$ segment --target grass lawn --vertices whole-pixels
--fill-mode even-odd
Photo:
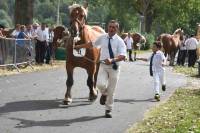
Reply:
[[[200,89],[193,89],[179,88],[181,89],[177,89],[167,102],[153,109],[147,114],[146,113],[146,118],[140,123],[137,124],[133,127],[131,128],[126,132],[131,133],[200,133]]]
[[[164,103],[162,103],[154,108],[153,108],[146,114],[144,119],[143,121],[136,124],[134,126],[127,130],[128,133],[200,133],[200,79],[196,77],[197,73],[197,68],[179,67],[178,66],[174,67],[174,72],[182,73],[187,75],[190,76],[188,81],[192,81],[192,85],[191,82],[187,87],[182,88],[178,88],[175,92],[169,99],[169,100]]]
[[[138,53],[136,54],[142,54],[150,52],[152,52],[151,48],[150,50],[139,50],[135,51]]]
[[[198,69],[196,65],[193,69],[193,67],[179,66],[175,66],[173,70],[175,71],[173,72],[182,73],[186,75],[191,76],[193,76],[191,77],[197,76],[198,73]]]

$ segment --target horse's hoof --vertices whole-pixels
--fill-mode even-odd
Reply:
[[[72,99],[70,98],[65,98],[63,101],[63,105],[70,105],[72,103]]]
[[[92,102],[93,102],[97,99],[98,95],[91,95],[91,93],[88,100]]]
[[[64,100],[62,104],[59,104],[59,107],[64,108],[69,106],[67,105],[69,105],[73,102],[71,101],[66,101]]]
[[[64,99],[63,104],[64,105],[69,105],[73,102],[71,101],[65,101]]]

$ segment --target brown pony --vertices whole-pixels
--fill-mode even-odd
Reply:
[[[6,28],[2,30],[2,33],[5,37],[10,38],[11,38],[11,33],[15,30],[10,28]]]
[[[166,56],[168,55],[170,59],[170,61],[169,65],[172,66],[174,65],[175,56],[178,50],[179,46],[180,45],[182,40],[183,40],[183,30],[179,28],[179,29],[176,30],[173,34],[174,35],[166,34],[162,34],[158,37],[157,41],[161,41],[162,42],[165,55]]]
[[[133,46],[134,50],[138,50],[139,48],[139,44],[143,43],[144,45],[146,42],[146,40],[144,36],[139,33],[131,33],[131,36],[133,40]],[[122,33],[121,38],[124,39],[128,36],[128,33]],[[134,60],[136,60],[136,51],[134,51]]]
[[[87,13],[87,6],[83,7],[77,4],[75,4],[69,7],[70,11],[70,35],[66,41],[65,42],[67,56],[66,57],[66,61],[67,81],[66,80],[67,89],[64,101],[63,100],[64,105],[69,105],[72,101],[71,89],[74,82],[73,77],[74,68],[76,67],[80,67],[86,69],[88,75],[87,82],[90,91],[89,94],[89,99],[90,101],[94,101],[97,97],[97,93],[96,84],[99,65],[98,60],[99,62],[99,58],[100,50],[96,48],[92,48],[86,49],[85,55],[80,57],[76,56],[73,53],[75,44],[76,45],[80,45],[91,41],[95,41],[97,37],[101,35],[103,33],[105,33],[103,29],[99,27],[95,26],[95,28],[93,28],[87,25],[85,25],[85,20]]]

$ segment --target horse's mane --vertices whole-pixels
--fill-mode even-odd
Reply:
[[[59,25],[59,26],[54,27],[54,29],[59,28],[65,28],[63,29],[67,28],[63,25]]]
[[[174,35],[179,34],[177,33],[182,33],[184,31],[180,28],[178,28],[178,30],[177,28],[173,34]]]
[[[88,13],[87,9],[86,9],[82,6],[78,4],[74,4],[70,6],[69,5],[69,9],[70,15],[74,9],[77,8],[81,8],[84,12],[86,16],[86,18]]]

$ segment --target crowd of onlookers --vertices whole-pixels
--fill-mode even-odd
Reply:
[[[16,24],[16,26],[12,33],[9,36],[12,38],[16,38],[14,39],[21,40],[26,39],[33,40],[35,44],[35,60],[36,64],[40,64],[40,65],[44,63],[49,64],[52,54],[52,47],[53,39],[54,35],[53,28],[49,28],[45,23],[43,23],[40,25],[37,23],[33,23],[35,24],[30,24],[24,25]],[[5,37],[2,32],[3,30],[1,27],[0,32],[0,37]],[[16,43],[19,44],[21,43]],[[22,44],[21,46],[23,47]]]
[[[177,61],[177,65],[181,65],[183,66],[185,65],[186,57],[188,58],[188,67],[194,67],[196,60],[197,62],[197,57],[199,56],[198,53],[199,42],[198,41],[195,37],[194,35],[189,36],[191,37],[184,36],[183,41],[182,41],[180,46],[179,49]]]
[[[49,64],[52,54],[53,51],[52,48],[53,39],[54,35],[53,28],[49,28],[45,23],[43,23],[40,25],[37,23],[33,23],[35,24],[29,24],[25,26],[25,25],[16,24],[16,26],[12,33],[9,35],[13,38],[18,39],[30,39],[34,40],[35,44],[35,58],[36,64],[41,64],[45,63]],[[194,66],[198,56],[197,54],[198,46],[199,42],[198,41],[195,37],[194,35],[189,36],[191,37],[185,36],[179,48],[178,56],[177,61],[177,65],[181,65],[183,66],[185,65],[186,57],[188,60],[188,67],[192,67]],[[129,60],[132,61],[134,60],[131,57],[132,51],[131,49],[130,51],[128,47],[129,56]],[[2,32],[4,28],[0,28],[0,37],[5,37]],[[125,39],[125,41],[129,42],[131,47],[132,42],[133,44],[132,40],[128,41],[128,39]]]

